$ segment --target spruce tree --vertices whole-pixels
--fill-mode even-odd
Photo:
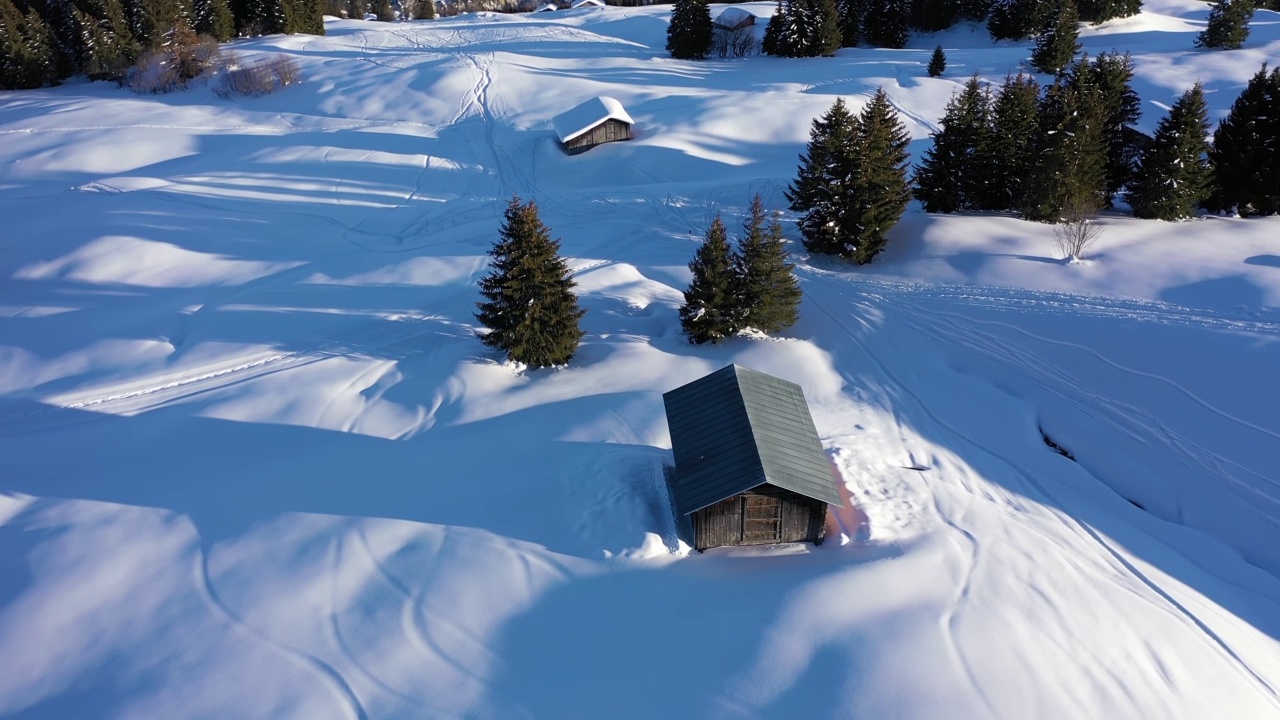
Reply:
[[[869,264],[887,243],[887,232],[899,221],[911,198],[910,183],[908,179],[910,134],[883,89],[878,89],[859,117],[858,151],[860,155],[851,195],[853,224],[851,237],[845,239],[846,254],[859,264]]]
[[[390,0],[375,0],[373,7],[373,11],[376,16],[378,21],[385,22],[391,22],[396,20],[396,14]]]
[[[923,155],[915,176],[915,195],[926,211],[948,213],[982,208],[988,193],[990,159],[983,154],[993,145],[992,130],[992,96],[975,74],[965,85],[963,91],[949,100],[937,130],[932,134],[933,144]]]
[[[862,34],[861,30],[865,8],[865,0],[838,0],[837,5],[838,23],[841,33],[841,47],[857,47]]]
[[[1040,109],[1040,131],[1037,138],[1035,164],[1031,173],[1022,209],[1023,218],[1044,222],[1059,222],[1065,212],[1078,212],[1087,207],[1095,212],[1103,206],[1106,186],[1106,147],[1103,129],[1105,114],[1100,91],[1095,87],[1075,87],[1061,78],[1046,90]]]
[[[794,266],[787,262],[782,225],[776,213],[766,229],[766,213],[760,196],[756,195],[753,199],[738,252],[733,255],[734,272],[737,284],[738,323],[743,327],[753,327],[764,332],[776,332],[794,324],[798,318],[798,309],[802,296],[794,271]]]
[[[128,27],[120,0],[76,0],[74,14],[79,36],[78,51],[78,70],[92,80],[117,80],[137,59],[140,50]]]
[[[193,4],[193,27],[198,34],[210,36],[220,42],[225,42],[234,37],[235,29],[234,18],[227,0],[195,0]]]
[[[935,78],[941,76],[945,70],[947,62],[943,48],[940,44],[935,49],[928,64],[927,69],[928,75]]]
[[[486,301],[477,303],[476,319],[490,331],[480,336],[483,343],[506,352],[508,359],[534,367],[563,365],[572,358],[583,335],[578,323],[585,312],[580,310],[566,262],[559,256],[559,242],[551,238],[549,229],[541,222],[535,202],[521,204],[518,197],[513,197],[506,210],[499,240],[489,252],[492,270],[479,281],[480,292]]]
[[[437,18],[437,14],[435,4],[435,0],[423,0],[418,5],[418,18],[432,20]]]
[[[1078,41],[1078,14],[1073,0],[1064,0],[1060,6],[1052,24],[1037,38],[1031,57],[1031,65],[1041,72],[1053,75],[1059,75],[1069,66],[1081,47]]]
[[[782,57],[813,57],[834,55],[841,46],[842,40],[839,13],[834,0],[782,0],[766,29],[761,49],[767,54]]]
[[[737,332],[740,309],[737,295],[738,283],[734,271],[732,254],[723,220],[717,215],[689,266],[692,273],[692,282],[684,294],[685,301],[679,311],[681,326],[692,343],[699,344],[718,341]]]
[[[706,0],[677,0],[673,6],[671,20],[668,27],[666,48],[672,58],[701,60],[705,57],[712,43],[713,27],[709,7]]]
[[[0,0],[0,89],[34,89],[59,80],[58,64],[55,51],[54,37],[49,27],[33,8],[28,8],[24,14],[9,0]]]
[[[1110,205],[1113,197],[1131,180],[1138,153],[1136,139],[1140,135],[1133,127],[1141,117],[1141,101],[1132,87],[1134,73],[1131,55],[1113,52],[1100,54],[1091,64],[1086,56],[1074,64],[1069,74],[1071,84],[1078,88],[1095,87],[1100,91],[1104,109],[1104,131],[1107,148],[1107,172],[1106,203]]]
[[[910,0],[868,0],[863,26],[864,35],[867,43],[874,47],[897,49],[905,47],[909,36]]]
[[[835,0],[805,0],[812,18],[811,27],[808,33],[811,38],[811,50],[809,56],[815,57],[820,56],[827,57],[834,56],[842,45],[843,38],[840,22],[839,11]]]
[[[980,148],[978,166],[989,170],[983,195],[978,204],[979,209],[992,210],[1011,210],[1022,207],[1031,166],[1036,163],[1036,139],[1039,133],[1039,85],[1032,76],[1021,74],[1006,78],[994,101],[992,111],[992,129],[986,148]]]
[[[1141,0],[1082,0],[1078,4],[1079,15],[1081,20],[1095,24],[1100,24],[1109,20],[1137,15],[1141,10]]]
[[[1198,204],[1207,198],[1211,190],[1211,172],[1207,157],[1209,148],[1207,137],[1210,125],[1202,86],[1198,82],[1175,102],[1168,115],[1159,122],[1152,140],[1142,151],[1138,170],[1126,196],[1135,217],[1171,221],[1193,217]]]
[[[984,21],[988,16],[991,10],[993,4],[992,0],[959,0],[959,14],[962,19],[977,22]]]
[[[1218,0],[1210,10],[1206,28],[1197,37],[1195,43],[1196,47],[1231,50],[1241,48],[1250,33],[1249,24],[1255,11],[1253,0]]]
[[[1265,64],[1250,80],[1215,131],[1209,158],[1213,171],[1214,192],[1204,206],[1211,211],[1235,211],[1242,216],[1269,215],[1280,213],[1280,130],[1280,69],[1269,70]]]
[[[323,16],[324,10],[324,0],[285,0],[289,3],[288,7],[289,33],[320,35],[325,35]]]
[[[790,0],[777,0],[774,14],[770,17],[762,37],[761,49],[764,54],[779,57],[790,57],[792,54],[786,40],[794,35],[790,13]]]
[[[881,88],[856,118],[850,114],[841,99],[822,117],[814,121],[806,154],[802,156],[796,179],[786,192],[792,210],[803,213],[799,226],[808,252],[836,255],[863,264],[869,263],[884,247],[888,230],[899,220],[910,199],[910,186],[907,178],[909,133]]]
[[[988,31],[993,40],[1021,40],[1041,32],[1053,18],[1051,3],[1047,0],[998,0],[992,7],[987,19]]]
[[[921,32],[935,32],[951,28],[956,22],[959,11],[959,6],[956,0],[912,0],[911,8],[910,27]]]
[[[826,254],[841,254],[845,245],[845,237],[852,222],[846,219],[847,201],[856,173],[859,128],[857,118],[850,113],[842,98],[838,98],[831,108],[812,123],[809,144],[801,157],[796,179],[785,192],[792,210],[803,214],[798,224],[808,252]]]

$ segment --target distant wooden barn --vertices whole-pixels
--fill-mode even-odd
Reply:
[[[571,5],[571,9],[580,9],[585,8],[587,9],[602,8],[606,7],[606,3],[601,0],[575,0]]]
[[[801,388],[796,384],[746,368],[732,365],[663,395],[676,466],[673,490],[677,514],[691,517],[694,548],[797,542],[822,543],[828,504],[843,506]]]
[[[718,14],[713,22],[715,28],[732,31],[753,26],[756,22],[756,16],[738,7],[727,7]]]
[[[554,118],[552,122],[562,146],[568,154],[573,155],[581,153],[597,145],[631,139],[633,121],[620,102],[610,97],[600,96],[589,100]]]

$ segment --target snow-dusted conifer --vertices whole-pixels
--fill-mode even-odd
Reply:
[[[837,0],[838,25],[841,31],[841,47],[857,47],[862,34],[863,15],[865,10],[865,0]]]
[[[992,95],[975,74],[966,84],[961,93],[952,96],[939,123],[939,129],[933,133],[933,146],[925,152],[915,177],[915,197],[920,200],[926,211],[947,213],[977,209],[983,206],[990,174],[985,151],[992,146]]]
[[[1031,57],[1031,65],[1041,72],[1052,75],[1059,75],[1069,66],[1081,47],[1078,42],[1079,22],[1077,8],[1072,0],[1063,0],[1051,25],[1037,38]]]
[[[991,9],[987,19],[988,31],[993,40],[1021,40],[1042,31],[1052,18],[1052,6],[1048,0],[997,0]]]
[[[1269,70],[1265,63],[1247,84],[1215,131],[1209,157],[1213,170],[1214,192],[1204,206],[1213,211],[1235,211],[1243,216],[1280,214],[1280,126],[1280,68]]]
[[[506,210],[499,240],[489,252],[492,270],[479,281],[480,291],[486,302],[477,303],[476,319],[490,331],[480,336],[484,344],[504,351],[509,359],[535,367],[565,364],[571,360],[583,335],[578,323],[585,312],[580,310],[566,262],[559,256],[559,242],[551,238],[549,229],[541,222],[534,201],[522,205],[518,197],[513,197]]]
[[[193,27],[198,34],[210,36],[220,42],[226,42],[234,36],[235,30],[234,18],[227,0],[194,0],[192,22]]]
[[[666,49],[673,58],[699,60],[705,58],[713,40],[713,25],[707,0],[677,0],[673,6],[671,20],[668,27]]]
[[[1132,177],[1138,151],[1135,139],[1138,135],[1133,127],[1141,117],[1141,101],[1132,87],[1133,65],[1130,54],[1102,53],[1092,62],[1085,56],[1072,66],[1069,74],[1071,85],[1078,87],[1094,86],[1100,91],[1104,110],[1104,131],[1107,148],[1107,171],[1106,204],[1110,205],[1113,197],[1127,184]]]
[[[846,197],[852,190],[852,182],[856,172],[858,127],[857,118],[851,114],[841,97],[826,113],[813,121],[805,154],[801,156],[796,178],[785,193],[792,210],[803,214],[799,222],[806,249],[813,253],[841,254],[848,225],[845,220]]]
[[[903,48],[909,37],[909,24],[911,9],[910,0],[867,0],[867,8],[864,16],[863,31],[867,43],[873,47],[892,48]]]
[[[840,98],[824,116],[814,121],[806,154],[802,156],[796,179],[786,192],[792,210],[804,213],[799,224],[806,248],[809,252],[836,255],[863,264],[869,263],[884,247],[887,232],[900,218],[910,198],[910,188],[907,177],[909,133],[881,88],[856,118],[850,114]]]
[[[1094,213],[1103,206],[1106,184],[1105,113],[1100,90],[1094,85],[1072,85],[1062,77],[1045,91],[1040,110],[1040,131],[1037,138],[1035,161],[1021,212],[1026,219],[1055,223],[1059,222],[1067,211],[1075,212],[1090,207]]]
[[[1203,88],[1198,82],[1177,100],[1166,117],[1160,120],[1152,140],[1141,153],[1138,172],[1126,195],[1136,217],[1171,221],[1193,217],[1198,204],[1208,197],[1211,187],[1207,136],[1210,126]]]
[[[49,27],[33,8],[29,8],[24,15],[10,0],[0,0],[0,89],[29,89],[41,87],[58,80],[58,72],[53,35]]]
[[[941,45],[935,48],[927,67],[928,76],[936,78],[941,76],[945,70],[947,63],[945,53]]]
[[[1141,10],[1141,0],[1081,0],[1078,4],[1079,15],[1082,21],[1098,24],[1117,18],[1129,17],[1138,14]]]
[[[994,101],[992,111],[992,129],[987,146],[980,150],[976,164],[986,173],[983,196],[978,203],[979,210],[1011,210],[1022,206],[1029,170],[1035,162],[1036,138],[1039,132],[1039,85],[1032,76],[1020,74],[1006,78]]]
[[[782,226],[776,213],[766,228],[766,213],[760,196],[756,195],[752,201],[748,217],[744,225],[744,235],[733,258],[737,289],[738,321],[742,327],[752,327],[765,332],[776,332],[794,324],[798,318],[798,309],[802,296],[794,271],[794,266],[787,261]]]
[[[1218,0],[1211,9],[1205,30],[1198,35],[1195,42],[1197,47],[1230,50],[1240,48],[1248,37],[1250,31],[1249,24],[1255,11],[1254,0]]]
[[[737,293],[738,282],[734,272],[733,258],[724,224],[721,218],[717,215],[688,267],[692,273],[692,282],[684,294],[685,301],[679,311],[681,326],[692,343],[699,344],[718,341],[737,332],[740,309]]]
[[[910,27],[921,32],[935,32],[949,28],[955,24],[960,10],[959,4],[954,0],[913,0],[911,6]]]

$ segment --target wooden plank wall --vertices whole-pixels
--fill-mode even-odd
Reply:
[[[578,154],[596,145],[608,142],[630,140],[630,126],[620,121],[610,119],[565,144],[566,149],[569,154]]]
[[[713,547],[755,544],[744,539],[744,506],[749,495],[776,497],[780,500],[780,518],[778,538],[769,540],[757,540],[756,543],[813,542],[820,545],[825,531],[826,503],[799,495],[786,490],[766,486],[727,499],[694,513],[693,521],[696,549],[701,550]]]

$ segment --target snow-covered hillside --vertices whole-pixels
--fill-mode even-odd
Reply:
[[[735,227],[754,193],[779,208],[813,118],[842,96],[856,109],[881,86],[907,118],[919,154],[948,97],[971,72],[997,82],[1027,59],[1028,45],[991,44],[980,27],[916,38],[908,50],[844,50],[834,59],[677,62],[663,52],[668,5],[388,24],[331,20],[326,37],[274,37],[236,43],[246,57],[283,52],[299,61],[306,82],[271,96],[225,102],[206,89],[143,97],[101,82],[0,95],[0,715],[37,718],[703,718],[1280,718],[1280,219],[1209,219],[1173,224],[1113,216],[1089,263],[1058,262],[1050,228],[1003,216],[940,217],[910,209],[881,258],[861,269],[795,252],[805,297],[800,323],[778,337],[741,337],[711,348],[688,345],[675,318],[696,242],[717,212]],[[687,555],[677,546],[661,480],[671,454],[660,394],[733,361],[802,384],[821,436],[868,521],[844,543]],[[507,365],[474,338],[476,283],[511,195],[536,200],[575,272],[588,331],[577,359],[566,369],[527,371]],[[1280,14],[1259,10],[1245,50],[1193,51],[1209,7],[1195,0],[1151,0],[1144,15],[1084,31],[1087,51],[1133,50],[1147,131],[1187,85],[1203,80],[1216,119],[1263,62],[1280,63]],[[567,157],[557,148],[549,118],[600,93],[618,98],[637,122],[638,139]],[[923,67],[939,41],[948,49],[947,76],[930,80]],[[1071,461],[1046,446],[1042,432],[1075,456]],[[742,5],[763,17],[772,3]]]

